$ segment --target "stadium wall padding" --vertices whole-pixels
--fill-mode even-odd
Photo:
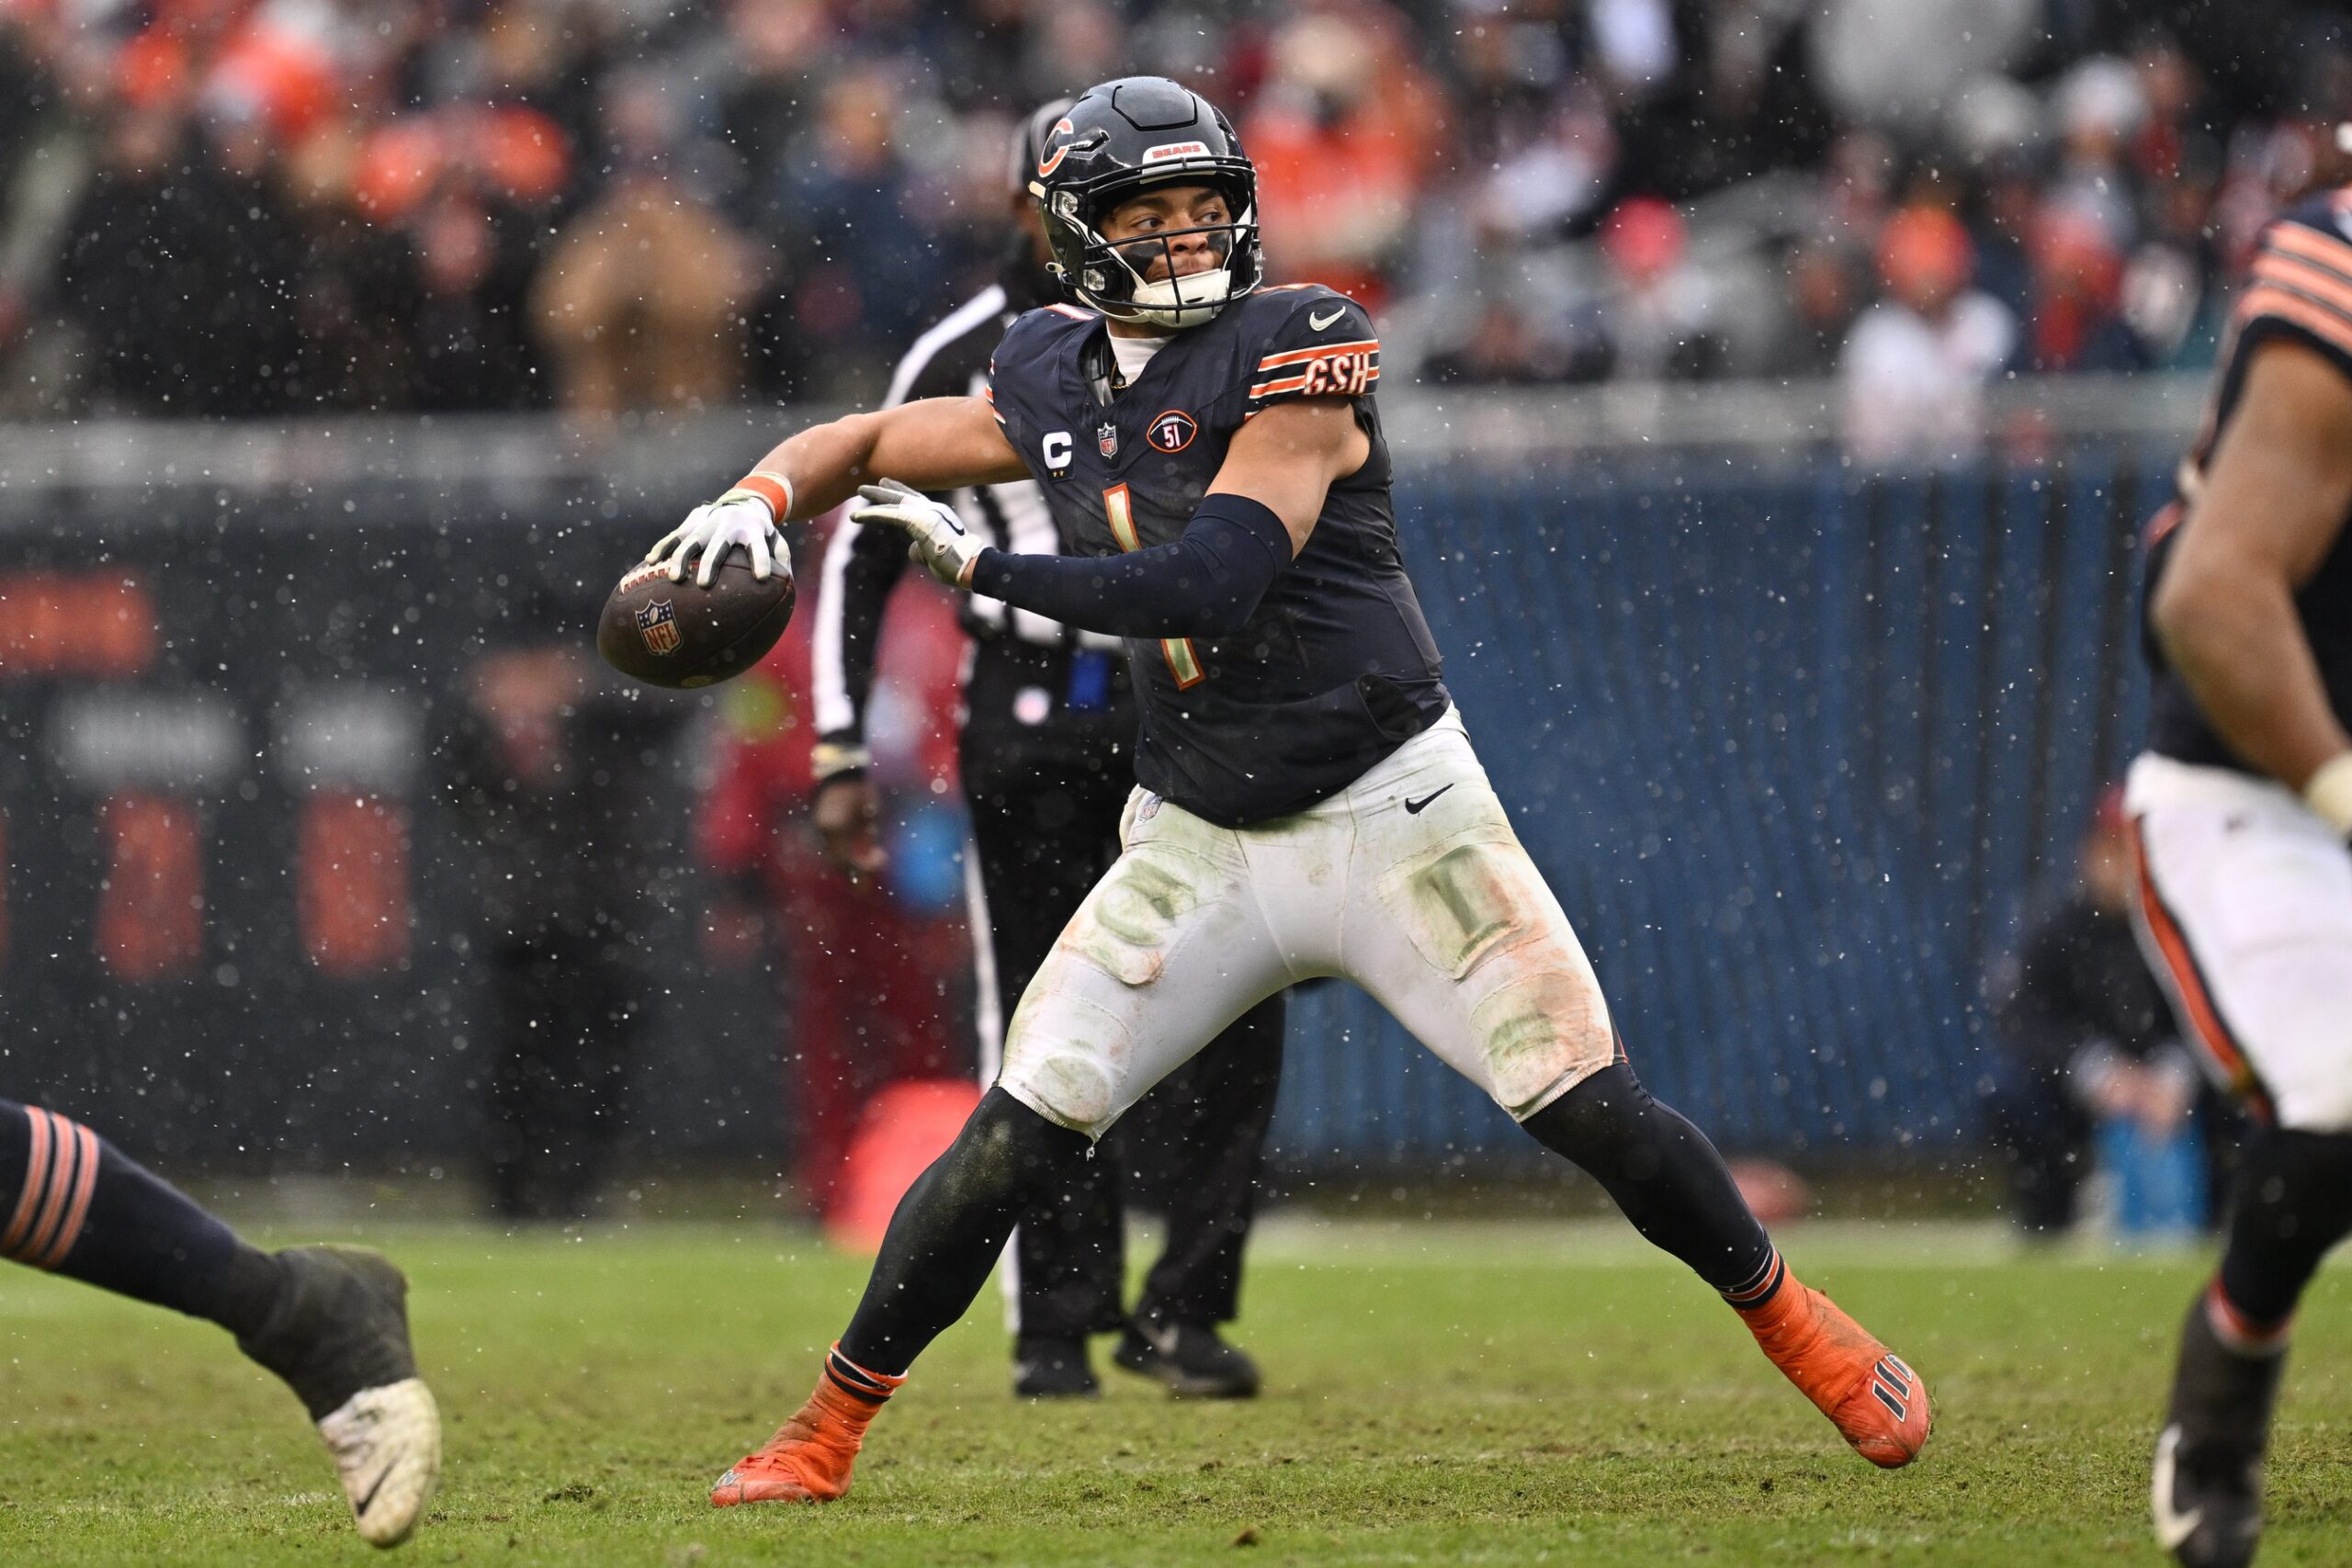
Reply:
[[[2034,888],[2068,873],[2075,833],[2136,743],[2145,695],[2137,648],[2135,529],[2162,495],[2168,454],[2095,442],[2030,466],[1895,477],[1858,475],[1833,454],[1589,456],[1491,470],[1466,464],[1403,466],[1397,489],[1407,554],[1467,724],[1524,840],[1583,934],[1634,1061],[1654,1088],[1736,1149],[1829,1155],[1930,1152],[1971,1136],[1987,1044],[1980,980]],[[622,565],[695,497],[511,480],[432,487],[380,479],[243,491],[170,479],[133,490],[0,491],[0,623],[25,611],[25,584],[46,574],[132,578],[153,600],[159,646],[132,677],[58,660],[57,632],[0,634],[0,1092],[137,1130],[137,1147],[184,1160],[311,1168],[455,1165],[472,1145],[480,1099],[447,828],[413,778],[387,787],[409,810],[416,922],[395,965],[342,979],[322,973],[298,935],[300,806],[311,779],[292,761],[294,716],[359,696],[428,727],[488,622],[527,577],[592,609]],[[673,916],[650,935],[665,986],[632,1102],[638,1154],[684,1164],[767,1158],[781,1145],[782,1054],[764,983],[705,979],[686,930],[703,890],[680,840],[693,786],[683,746],[637,830]],[[1289,1168],[1529,1162],[1533,1146],[1349,986],[1312,987],[1295,1005],[1275,1156]],[[151,980],[97,958],[112,834],[102,804],[124,767],[195,812],[203,860],[198,953]],[[107,750],[107,716],[148,725],[145,762]]]

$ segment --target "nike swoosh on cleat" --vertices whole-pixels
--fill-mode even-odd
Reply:
[[[2175,1551],[2195,1532],[2203,1519],[2201,1508],[2181,1513],[2173,1508],[2172,1495],[2176,1469],[2176,1450],[2182,1432],[2179,1426],[2168,1426],[2161,1435],[2155,1457],[2152,1498],[2152,1509],[2158,1543],[2167,1551]]]
[[[1408,798],[1405,803],[1405,809],[1408,815],[1416,815],[1453,786],[1450,784],[1417,801]]]
[[[1319,332],[1327,329],[1345,314],[1345,307],[1333,310],[1327,315],[1310,314],[1308,320],[1311,330]]]
[[[355,1502],[354,1508],[355,1517],[364,1517],[384,1483],[390,1476],[399,1464],[396,1461],[387,1464],[363,1495]]]

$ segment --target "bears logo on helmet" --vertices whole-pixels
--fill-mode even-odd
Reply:
[[[1056,148],[1037,164],[1037,174],[1041,178],[1052,175],[1061,164],[1070,149],[1070,143]],[[1073,133],[1072,121],[1065,116],[1054,125],[1048,134],[1048,142],[1053,137]]]

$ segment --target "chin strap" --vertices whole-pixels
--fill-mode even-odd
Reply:
[[[1187,317],[1198,315],[1204,320],[1214,318],[1230,299],[1232,278],[1229,271],[1222,265],[1214,271],[1136,285],[1129,302],[1138,318],[1155,324],[1175,327],[1185,325]],[[1197,285],[1197,299],[1184,288],[1186,284]]]

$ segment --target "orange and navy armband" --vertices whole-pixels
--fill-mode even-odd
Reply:
[[[794,502],[794,489],[788,478],[770,470],[755,469],[719,497],[720,502],[752,497],[761,501],[768,507],[773,522],[780,525],[788,517]]]

